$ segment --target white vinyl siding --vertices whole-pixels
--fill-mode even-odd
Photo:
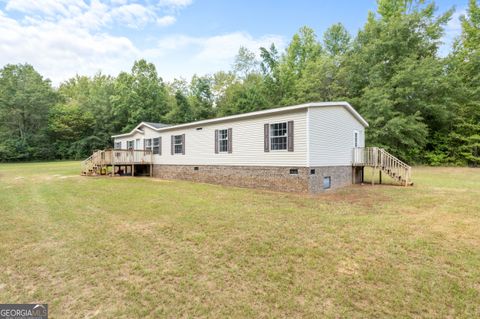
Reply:
[[[342,166],[351,165],[352,157],[352,153],[355,143],[355,136],[354,131],[358,132],[358,147],[364,147],[364,126],[354,118],[345,108],[338,106],[331,107],[315,108],[309,108],[309,128],[310,132],[309,139],[309,162],[310,166]]]
[[[358,147],[364,147],[365,128],[344,106],[329,106],[327,107],[315,107],[298,110],[239,119],[235,119],[212,123],[204,123],[200,126],[155,130],[145,126],[142,132],[136,132],[130,135],[115,138],[115,142],[125,143],[132,140],[161,138],[161,156],[153,156],[154,164],[183,165],[224,165],[247,166],[282,166],[286,167],[345,166],[351,165],[352,150],[355,145],[355,132],[358,132],[357,139]],[[284,150],[264,152],[264,138],[265,126],[277,123],[287,123],[287,131],[289,121],[293,121],[293,130],[294,152],[289,152]],[[215,153],[215,131],[219,132],[228,128],[233,132],[231,153],[223,152]],[[185,134],[185,156],[171,155],[171,136]],[[307,127],[311,133],[307,135]],[[272,136],[269,136],[270,144]],[[272,135],[269,128],[269,135]]]
[[[155,131],[145,126],[142,133],[137,132],[129,136],[115,138],[116,142],[139,138],[146,139],[162,137],[161,141],[163,150],[162,155],[153,157],[154,164],[189,165],[271,166],[290,166],[305,167],[307,162],[306,123],[306,109],[281,114],[267,115],[244,119],[239,119],[217,123],[202,125],[202,130],[197,130],[195,126],[181,129],[168,129],[160,131]],[[264,152],[264,123],[277,123],[294,121],[295,125],[294,130],[295,147],[294,152]],[[226,128],[231,128],[233,133],[232,144],[232,152],[214,153],[215,144],[215,130],[222,130]],[[171,155],[171,136],[185,134],[185,156]]]

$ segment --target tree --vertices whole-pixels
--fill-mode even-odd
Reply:
[[[194,120],[194,113],[187,97],[179,89],[175,93],[175,104],[171,111],[166,115],[166,119],[168,123],[178,124],[190,122]]]
[[[245,47],[241,46],[235,58],[233,69],[236,75],[241,78],[245,78],[247,76],[252,73],[256,73],[260,70],[258,70],[259,63],[256,59],[255,53],[249,50]]]
[[[110,146],[111,142],[111,135],[119,132],[121,128],[128,122],[125,118],[123,123],[117,124],[119,120],[113,113],[112,101],[112,97],[115,93],[114,88],[115,78],[99,73],[93,77],[77,76],[61,84],[58,91],[62,100],[63,107],[59,108],[63,111],[58,114],[59,106],[55,108],[51,116],[56,116],[63,114],[78,113],[78,116],[84,115],[88,117],[91,122],[91,130],[89,130],[89,137],[95,140],[95,147],[98,149]],[[56,139],[61,139],[62,135],[56,134]],[[82,154],[80,151],[76,152],[72,151],[72,154]],[[82,136],[83,139],[88,136]]]
[[[50,81],[43,78],[31,65],[25,64],[12,65],[10,63],[0,70],[0,161],[21,160],[46,159],[51,157],[52,150],[48,142],[46,130],[48,123],[49,108],[56,103],[57,96],[51,86]]]
[[[327,29],[324,34],[323,39],[323,43],[326,51],[329,55],[333,56],[337,56],[342,55],[346,53],[350,50],[351,42],[351,36],[342,24],[338,23],[333,25]]]
[[[290,43],[280,61],[278,68],[279,81],[277,83],[281,86],[282,96],[280,103],[284,105],[293,104],[297,102],[295,96],[295,86],[297,81],[302,77],[303,73],[310,61],[316,60],[322,53],[322,48],[316,37],[314,30],[307,27],[302,27],[293,37]]]
[[[453,121],[454,127],[448,136],[444,141],[445,145],[443,152],[449,155],[448,159],[454,163],[467,164],[477,167],[480,163],[480,7],[475,0],[470,0],[468,9],[466,15],[461,17],[462,33],[455,43],[453,52],[449,57],[449,77],[455,81],[455,87],[456,97],[454,105],[456,113]]]
[[[434,4],[411,0],[378,0],[378,14],[370,13],[367,22],[354,41],[352,50],[346,55],[344,63],[347,76],[347,96],[371,124],[367,134],[369,144],[382,145],[398,154],[404,159],[410,161],[414,160],[421,161],[423,152],[426,147],[434,148],[429,142],[435,139],[433,133],[439,130],[448,131],[450,111],[447,107],[448,95],[451,88],[445,70],[444,62],[436,56],[444,26],[452,14],[450,10],[436,18]]]
[[[113,108],[113,112],[117,119],[117,124],[122,125],[121,131],[125,132],[130,130],[142,121],[160,122],[172,107],[168,103],[167,91],[162,79],[158,76],[154,65],[142,59],[142,60],[135,61],[130,74],[123,72],[118,76],[115,85],[115,93],[112,98]]]
[[[269,104],[262,76],[258,74],[250,74],[242,81],[238,81],[230,85],[223,96],[218,102],[218,115],[223,116],[232,115],[260,110],[268,108]]]
[[[75,105],[61,104],[57,104],[50,112],[48,131],[49,137],[53,144],[55,152],[55,158],[62,159],[81,159],[89,156],[93,150],[105,147],[101,139],[93,135],[94,127],[94,116],[89,112],[82,111],[81,108]]]
[[[192,78],[190,85],[190,94],[189,102],[192,108],[193,112],[193,120],[199,120],[208,119],[215,116],[215,110],[213,107],[214,100],[214,96],[211,88],[212,84],[212,78],[208,76],[201,77],[194,75]]]

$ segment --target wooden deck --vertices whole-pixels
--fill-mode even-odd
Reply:
[[[152,176],[153,155],[151,150],[116,149],[107,149],[105,150],[99,150],[94,152],[90,157],[83,161],[81,171],[82,175],[108,175],[112,176],[119,175],[135,175],[135,165],[148,165],[149,169],[149,175]]]

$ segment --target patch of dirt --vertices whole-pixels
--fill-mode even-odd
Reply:
[[[328,202],[335,203],[342,202],[359,206],[368,207],[372,207],[381,203],[387,202],[392,199],[388,196],[377,191],[379,188],[375,189],[371,188],[365,188],[365,185],[359,186],[354,185],[350,187],[318,195],[318,198],[324,200]]]
[[[358,271],[359,267],[358,264],[353,261],[349,260],[342,260],[339,264],[337,268],[337,272],[343,274],[347,275],[352,276],[358,275]]]

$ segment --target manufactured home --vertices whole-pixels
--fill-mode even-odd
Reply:
[[[348,102],[318,102],[277,108],[177,125],[168,125],[160,123],[142,122],[130,132],[113,136],[114,144],[113,149],[97,151],[83,163],[82,173],[86,175],[106,174],[112,176],[130,175],[135,176],[149,176],[166,179],[179,179],[235,186],[261,188],[281,191],[314,193],[362,182],[365,166],[371,166],[386,173],[404,185],[410,184],[410,167],[380,148],[365,148],[365,129],[369,124]]]

